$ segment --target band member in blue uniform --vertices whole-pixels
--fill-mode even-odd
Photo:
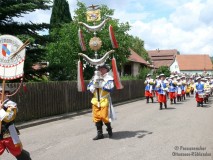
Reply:
[[[146,85],[145,88],[145,96],[147,101],[145,102],[148,103],[149,103],[149,98],[150,98],[153,104],[154,99],[153,101],[153,98],[154,85],[154,81],[155,80],[151,79],[151,75],[149,74],[148,73],[146,81],[143,83]]]
[[[158,89],[158,101],[160,105],[160,110],[162,110],[162,107],[164,103],[164,107],[167,108],[167,102],[166,93],[168,89],[166,84],[165,81],[165,75],[163,74],[161,74],[159,75],[160,79],[158,82],[157,86],[156,86]]]
[[[203,107],[204,95],[204,83],[201,82],[201,77],[197,77],[196,80],[197,82],[195,84],[195,89],[196,95],[195,96],[197,103],[197,107],[201,106],[202,107]]]
[[[171,78],[171,80],[169,84],[169,92],[170,102],[172,105],[174,101],[174,104],[176,104],[176,100],[177,92],[176,94],[177,90],[177,81],[173,78],[175,78],[173,75],[169,78]]]

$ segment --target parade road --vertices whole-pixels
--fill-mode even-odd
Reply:
[[[96,136],[96,128],[92,122],[91,113],[87,113],[60,120],[22,129],[20,130],[21,134],[20,137],[26,150],[30,152],[32,160],[118,160],[213,160],[213,99],[211,96],[209,103],[204,105],[204,107],[196,107],[195,98],[191,97],[175,105],[168,104],[168,109],[159,110],[159,103],[152,103],[146,104],[146,100],[142,100],[117,106],[115,108],[117,115],[117,120],[112,123],[113,131],[114,133],[113,138],[109,139],[104,125],[104,134],[105,138],[97,141],[93,141],[92,138]],[[11,160],[15,159],[5,151],[3,155],[0,158],[2,160]]]

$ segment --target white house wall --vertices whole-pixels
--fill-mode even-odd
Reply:
[[[132,63],[132,72],[133,76],[137,76],[139,74],[140,64],[141,63]]]
[[[180,73],[179,65],[178,64],[176,60],[175,60],[170,67],[170,72],[175,72]]]

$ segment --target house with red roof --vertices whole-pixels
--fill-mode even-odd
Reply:
[[[149,50],[147,51],[152,63],[153,67],[153,68],[157,69],[162,66],[166,66],[170,67],[173,63],[175,60],[176,55],[178,55],[178,51],[176,49],[166,50],[161,50],[158,49],[154,50]]]
[[[131,54],[130,55],[128,58],[128,63],[127,63],[122,67],[121,72],[121,76],[129,75],[136,76],[140,73],[139,72],[140,68],[147,67],[149,67],[149,63],[147,62],[140,56],[134,51],[131,49],[129,49]]]
[[[176,55],[176,58],[172,65],[170,67],[170,71],[173,72],[181,73],[194,74],[202,74],[204,73],[213,75],[213,71],[212,62],[210,56],[207,54],[182,54],[180,55]]]

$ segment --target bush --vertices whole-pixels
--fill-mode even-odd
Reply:
[[[166,77],[169,77],[171,73],[170,74],[170,70],[168,66],[163,66],[159,67],[156,71],[156,74],[159,75],[163,73],[163,75],[164,73]]]
[[[145,68],[141,68],[139,72],[139,76],[138,74],[137,79],[143,79],[143,81],[146,77],[149,72],[150,74],[151,69],[150,71],[150,68],[143,67]]]

